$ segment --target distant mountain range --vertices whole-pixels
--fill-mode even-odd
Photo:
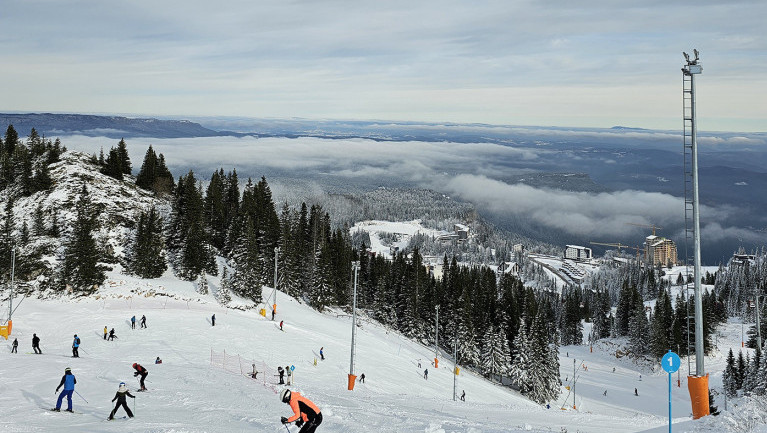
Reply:
[[[153,118],[130,118],[118,116],[106,116],[75,114],[32,113],[26,114],[6,114],[0,113],[0,125],[3,133],[8,125],[12,124],[22,138],[27,136],[31,128],[35,128],[39,134],[49,137],[67,135],[104,136],[110,138],[137,137],[171,138],[194,137],[205,137],[222,135],[221,133],[204,127],[197,123],[185,120],[161,120]]]

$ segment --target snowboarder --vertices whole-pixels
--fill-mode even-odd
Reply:
[[[162,364],[162,361],[159,356],[158,356],[155,361],[155,364]]]
[[[113,341],[116,337],[114,328],[112,328],[109,333],[108,341]]]
[[[80,340],[76,333],[74,336],[73,343],[72,347],[73,357],[79,357],[79,352]]]
[[[424,379],[428,380],[428,368],[424,370]]]
[[[320,353],[321,360],[322,360],[326,359],[324,357],[324,353],[323,351],[324,347],[321,347],[319,354]]]
[[[283,325],[284,321],[281,320],[280,325],[279,325],[280,327],[281,332],[283,329]]]
[[[213,326],[215,326],[215,314],[213,314],[211,318],[212,327]]]
[[[117,403],[114,408],[111,412],[108,418],[109,420],[113,419],[115,414],[121,405],[124,408],[129,418],[133,418],[133,414],[126,403],[126,396],[135,399],[135,396],[131,395],[125,383],[121,382],[116,393],[114,398],[110,401],[114,402],[117,399]]]
[[[251,376],[253,379],[257,379],[257,374],[259,373],[256,368],[255,364],[252,364],[252,368],[253,370]]]
[[[280,393],[280,398],[282,402],[289,404],[294,413],[291,417],[281,417],[281,422],[284,424],[295,422],[297,427],[301,427],[300,433],[313,433],[322,422],[322,415],[320,409],[311,401],[297,392],[292,392],[288,389],[283,389]]]
[[[636,387],[634,390],[635,396],[638,396],[638,391]]]
[[[41,350],[39,346],[40,340],[41,339],[35,335],[37,334],[33,334],[32,344],[33,348],[35,354],[42,354]]]
[[[144,367],[137,363],[133,363],[132,367],[137,371],[135,372],[134,373],[134,377],[141,375],[140,382],[140,391],[146,391],[147,389],[145,386],[145,380],[148,374],[148,372]]]
[[[67,396],[67,407],[66,411],[73,412],[72,407],[72,395],[76,382],[76,377],[72,374],[71,370],[68,366],[65,370],[65,373],[55,391],[58,392],[59,388],[64,387],[63,391],[59,395],[56,406],[53,410],[59,412],[64,397]]]
[[[16,338],[15,338],[12,344],[12,348],[11,353],[19,353],[17,352],[18,342]]]
[[[136,319],[135,314],[133,317],[132,315],[131,322],[131,328],[134,329],[135,329]]]
[[[103,335],[104,340],[107,340],[108,333],[108,329],[106,325],[104,328],[104,337]]]
[[[361,383],[365,383],[365,375],[363,372],[360,377],[360,381]]]
[[[146,323],[146,319],[145,315],[142,315],[142,317],[140,321],[140,327],[143,328],[147,328]]]
[[[462,402],[463,400],[465,403],[465,390],[462,390],[462,394],[460,398]]]
[[[284,384],[284,369],[280,366],[278,366],[279,384]]]

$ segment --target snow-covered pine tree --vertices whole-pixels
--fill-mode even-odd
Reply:
[[[514,345],[517,349],[509,373],[511,378],[520,390],[523,395],[529,394],[532,388],[529,378],[529,374],[532,360],[530,350],[531,343],[526,328],[525,319],[520,321],[517,335],[514,341]]]
[[[203,295],[207,295],[209,292],[209,284],[205,273],[203,270],[198,277],[196,284],[196,290],[199,294]]]
[[[649,337],[649,326],[643,302],[640,302],[635,305],[630,321],[629,336],[630,345],[632,352],[636,355],[642,355],[648,352],[647,342]]]
[[[61,290],[69,284],[75,291],[85,294],[93,293],[103,282],[106,278],[103,267],[99,265],[99,252],[92,234],[97,230],[97,224],[87,187],[83,184],[79,197],[75,205],[76,218],[69,236],[65,245],[65,251],[59,269],[59,278]]]
[[[220,285],[216,293],[217,299],[219,303],[223,305],[228,305],[230,301],[231,303],[230,282],[228,267],[224,266],[221,278]]]
[[[164,241],[162,235],[162,222],[155,208],[153,207],[147,212],[141,212],[137,226],[135,230],[133,238],[126,249],[125,254],[125,266],[127,271],[142,278],[157,278],[161,276],[167,268],[167,263],[164,250]]]
[[[737,374],[734,355],[732,349],[730,349],[727,357],[726,366],[722,379],[724,391],[728,397],[732,398],[737,395]]]

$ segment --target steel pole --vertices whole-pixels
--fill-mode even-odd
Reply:
[[[275,246],[274,250],[275,254],[274,271],[274,292],[273,305],[273,309],[276,310],[276,298],[278,283],[278,254],[280,250],[280,248]]]
[[[435,359],[439,358],[438,357],[438,327],[439,309],[439,305],[436,305],[436,310],[435,331]]]
[[[696,375],[700,377],[705,374],[704,363],[704,354],[703,313],[701,285],[700,230],[699,197],[698,157],[697,138],[697,132],[695,90],[695,74],[690,73],[691,123],[692,162],[693,200],[692,206],[693,214],[694,244],[694,293],[695,315],[695,340],[696,362]]]
[[[12,305],[13,297],[14,285],[15,263],[15,247],[13,247],[11,255],[12,263],[11,282],[10,289],[9,312],[8,321],[12,321],[12,315],[13,309]]]
[[[359,262],[353,262],[354,276],[353,303],[352,326],[351,352],[350,367],[350,375],[354,375],[354,363],[355,347],[356,325],[356,310],[357,288],[357,282]]]

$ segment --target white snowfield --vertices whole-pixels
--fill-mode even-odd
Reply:
[[[637,367],[627,359],[616,360],[609,344],[595,346],[593,354],[587,346],[562,348],[561,364],[562,378],[572,377],[573,359],[589,368],[578,370],[575,411],[570,398],[567,410],[561,410],[567,391],[548,409],[462,369],[457,379],[457,395],[466,390],[466,401],[453,401],[453,364],[440,353],[439,370],[430,366],[434,351],[368,321],[362,321],[358,330],[354,373],[366,375],[366,381],[347,391],[350,356],[351,318],[345,314],[320,313],[278,292],[278,313],[274,322],[258,314],[258,309],[240,310],[221,308],[211,295],[196,295],[192,285],[167,277],[156,280],[137,280],[112,272],[110,281],[97,298],[43,300],[26,298],[13,315],[13,334],[0,356],[0,432],[285,432],[279,417],[292,415],[290,408],[278,400],[276,366],[295,365],[295,384],[290,387],[311,399],[321,408],[324,419],[317,432],[470,432],[610,432],[667,431],[667,385],[665,373],[644,371],[640,382]],[[73,402],[76,414],[49,412],[56,402],[55,389],[68,366],[78,378]],[[688,431],[702,423],[690,421],[690,407],[684,380],[681,388],[673,387],[675,432]],[[126,381],[136,399],[127,402],[136,415],[134,419],[121,419],[125,414],[121,408],[115,421],[106,421],[119,382]],[[137,393],[138,380],[132,376],[134,361],[148,368],[147,392]],[[75,333],[81,338],[80,358],[71,358],[71,344]],[[42,355],[32,354],[31,341],[33,332],[41,338]],[[103,327],[114,328],[118,339],[112,342],[103,340]],[[252,360],[257,361],[258,381],[247,376]],[[19,354],[9,354],[13,337],[19,338]],[[146,314],[148,329],[139,329],[138,319]],[[130,316],[137,315],[137,330],[130,329]],[[313,364],[323,346],[326,359]],[[168,296],[146,296],[151,290]],[[211,315],[216,314],[216,327],[210,326]],[[211,289],[215,292],[217,279],[211,278]],[[224,350],[229,366],[221,365]],[[423,378],[423,369],[429,368],[428,381]],[[279,331],[279,320],[284,320],[284,331]],[[270,288],[264,288],[265,297],[272,293]],[[164,363],[153,364],[158,355]],[[241,361],[232,367],[238,354]]]

